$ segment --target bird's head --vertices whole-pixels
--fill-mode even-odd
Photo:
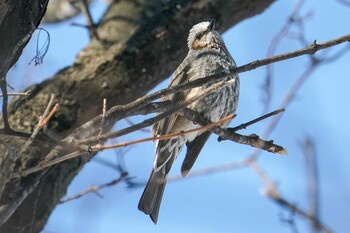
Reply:
[[[188,38],[188,46],[190,50],[196,50],[211,47],[216,44],[223,44],[222,39],[218,32],[215,29],[215,19],[214,19],[209,22],[202,22],[195,25],[191,28]]]

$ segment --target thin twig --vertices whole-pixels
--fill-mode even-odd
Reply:
[[[284,98],[282,102],[279,106],[279,108],[287,108],[291,103],[299,89],[300,89],[307,79],[316,70],[316,66],[312,65],[306,69],[294,83]],[[270,121],[270,122],[266,128],[263,132],[263,137],[268,137],[281,119],[283,115],[278,115]]]
[[[98,39],[98,35],[96,29],[96,25],[93,21],[89,8],[89,4],[88,4],[87,0],[80,0],[80,8],[82,12],[85,17],[88,24],[90,39],[96,38],[97,39]]]
[[[106,111],[106,101],[107,101],[105,97],[103,100],[103,102],[102,117],[100,130],[98,134],[99,137],[102,133],[103,133],[105,125]]]
[[[248,158],[243,160],[237,161],[229,163],[221,164],[222,165],[212,166],[208,167],[190,171],[186,176],[185,179],[214,174],[220,172],[228,171],[236,169],[248,167],[247,166],[249,162]],[[185,178],[181,175],[175,175],[177,176],[172,176],[167,179],[168,182],[172,182],[181,181]]]
[[[232,128],[228,128],[231,132],[235,132],[241,130],[241,129],[245,129],[249,126],[263,120],[275,115],[277,115],[285,111],[285,108],[281,108],[277,110],[276,110],[262,116],[248,122],[242,124],[238,126]],[[225,139],[218,138],[218,141],[224,140]]]
[[[273,63],[304,55],[312,55],[319,51],[342,43],[349,42],[350,42],[350,34],[348,34],[326,42],[318,44],[315,39],[308,47],[306,47],[302,49],[287,53],[260,60],[258,60],[236,68],[237,69],[231,69],[232,73],[239,73],[249,71],[253,69]]]
[[[293,213],[297,214],[310,221],[311,223],[316,225],[319,230],[325,233],[333,233],[333,231],[318,219],[308,213],[295,205],[292,204],[287,200],[279,195],[276,196],[268,195],[270,198],[278,204],[287,209]]]
[[[298,13],[305,2],[305,0],[299,0],[289,16],[288,16],[284,26],[283,26],[277,34],[273,37],[267,50],[267,57],[270,57],[274,55],[278,46],[282,40],[287,34],[293,22],[295,22],[295,18]],[[266,66],[266,75],[263,87],[265,91],[265,95],[263,100],[264,104],[263,112],[265,113],[269,108],[272,97],[272,79],[273,67],[273,63],[271,64]]]
[[[317,230],[318,229],[326,233],[332,233],[333,231],[331,230],[322,223],[321,223],[319,219],[314,216],[310,214],[293,204],[292,204],[285,199],[281,197],[277,190],[276,186],[270,179],[265,172],[260,166],[255,159],[251,159],[250,161],[249,159],[249,166],[255,171],[265,184],[266,189],[264,190],[264,194],[271,198],[274,201],[280,205],[288,209],[293,213],[295,213],[302,216],[306,219],[307,219],[317,226]]]
[[[63,199],[58,203],[61,204],[77,199],[82,197],[88,194],[89,193],[94,193],[98,195],[99,197],[103,197],[97,193],[100,190],[109,187],[114,186],[122,181],[128,174],[126,173],[122,173],[119,178],[113,180],[107,183],[101,185],[95,186],[91,186],[86,189],[71,196]]]
[[[56,95],[52,94],[44,112],[43,115],[39,117],[39,120],[37,125],[34,129],[33,132],[29,138],[21,149],[19,153],[20,154],[21,154],[31,145],[38,133],[41,128],[43,127],[52,116],[57,109],[58,107],[58,105],[54,107],[52,111],[50,111],[50,109],[54,101],[55,96]],[[43,124],[44,122],[45,124]]]
[[[319,187],[318,175],[317,162],[315,154],[315,148],[313,143],[310,137],[306,137],[301,146],[302,146],[304,156],[306,163],[307,181],[307,187],[309,194],[310,211],[310,215],[317,219],[319,218],[319,194],[318,196],[319,191],[318,187]],[[317,233],[320,230],[315,222],[313,222],[311,226],[311,232]]]
[[[59,107],[59,105],[57,102],[52,109],[46,117],[42,120],[41,121],[39,125],[39,128],[41,128],[45,126],[52,117]]]
[[[24,177],[36,172],[40,171],[46,168],[50,167],[54,165],[62,162],[76,157],[80,155],[82,156],[90,154],[87,152],[75,151],[73,152],[68,154],[50,161],[44,161],[38,165],[27,169],[24,171],[19,172],[11,174],[10,177],[12,179]]]
[[[32,91],[30,90],[26,91],[28,92],[18,93],[7,93],[7,96],[29,96],[30,95]],[[3,94],[0,94],[0,97],[3,97]]]

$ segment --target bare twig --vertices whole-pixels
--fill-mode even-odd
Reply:
[[[98,134],[99,137],[103,132],[105,127],[106,109],[107,109],[106,105],[106,101],[107,101],[105,97],[103,100],[103,102],[102,117],[100,130]]]
[[[286,110],[283,108],[279,108],[281,109],[276,110],[262,116],[248,122],[242,124],[238,126],[232,128],[228,128],[229,131],[234,132],[238,131],[242,129],[246,129],[249,126],[263,120],[275,115],[279,115],[278,114],[283,112]],[[218,140],[219,141],[223,140],[223,139],[219,137]]]
[[[267,57],[270,57],[274,55],[278,46],[282,40],[288,33],[290,28],[295,20],[294,20],[296,16],[305,2],[305,0],[299,0],[289,16],[288,16],[287,20],[284,25],[277,34],[277,35],[273,37],[267,50]],[[269,108],[270,103],[272,98],[272,79],[273,67],[273,63],[271,64],[266,66],[266,75],[263,87],[264,89],[264,98],[263,100],[264,104],[264,108],[263,112],[266,112]]]
[[[11,179],[23,177],[27,176],[31,174],[42,170],[46,168],[50,167],[54,165],[70,159],[75,158],[78,156],[83,156],[89,154],[88,152],[75,151],[73,152],[63,156],[49,161],[45,161],[45,160],[38,165],[21,172],[11,174]]]
[[[193,170],[186,175],[185,179],[191,178],[208,175],[226,171],[228,171],[241,168],[246,168],[248,165],[249,161],[248,159],[244,159],[244,160],[237,161],[229,163],[222,164],[217,166],[212,166],[210,167]],[[184,179],[185,178],[181,175],[176,175],[178,176],[172,176],[168,178],[168,181],[171,182],[180,181]]]
[[[58,108],[58,104],[57,103],[51,111],[50,110],[50,109],[54,101],[55,96],[52,94],[50,99],[44,112],[43,115],[39,117],[39,120],[37,125],[34,129],[33,132],[30,137],[26,142],[24,146],[21,149],[19,153],[20,154],[22,154],[35,139],[35,138],[39,131],[49,120],[53,115],[57,109]]]
[[[216,126],[208,130],[220,136],[220,140],[227,139],[235,142],[241,144],[249,145],[253,147],[257,148],[282,155],[285,155],[287,152],[287,150],[281,146],[274,144],[273,141],[266,141],[262,140],[259,136],[254,134],[247,136],[236,133],[230,130],[225,130],[218,126]],[[201,115],[194,111],[190,109],[184,109],[182,113],[186,118],[201,125],[205,125],[209,123],[208,121],[204,119]],[[253,120],[253,121],[257,122],[257,119]],[[238,126],[237,128],[242,127]],[[248,123],[242,124],[244,125]],[[264,117],[261,118],[264,119]]]
[[[313,224],[315,224],[320,231],[327,233],[333,233],[333,231],[318,219],[308,213],[295,205],[292,204],[284,198],[277,194],[278,195],[274,196],[269,193],[268,192],[268,196],[274,201],[278,204],[287,209],[293,213],[297,214],[308,220]]]
[[[98,35],[96,29],[96,25],[93,21],[89,8],[89,4],[88,4],[87,0],[80,0],[80,8],[82,12],[85,17],[88,24],[88,26],[90,38],[91,39],[95,38],[98,39]]]
[[[122,173],[119,178],[113,180],[107,183],[101,185],[95,186],[91,186],[86,189],[71,196],[61,200],[59,203],[60,204],[61,204],[77,199],[82,197],[88,194],[89,193],[94,193],[100,197],[103,197],[97,192],[100,190],[109,187],[114,186],[119,183],[126,177],[129,175],[126,173]]]
[[[312,218],[318,219],[319,217],[319,192],[318,188],[319,184],[318,179],[318,174],[317,163],[315,153],[315,148],[313,143],[310,137],[306,137],[301,146],[302,146],[303,152],[305,159],[306,163],[307,181],[307,185],[309,193],[310,211],[310,215],[314,217]],[[312,232],[316,233],[320,230],[318,225],[314,222],[312,222],[311,231]]]
[[[320,220],[313,215],[310,214],[293,204],[281,197],[277,190],[276,186],[267,175],[263,169],[260,166],[255,159],[250,159],[249,161],[249,165],[258,175],[261,179],[265,185],[265,187],[264,194],[271,198],[274,201],[283,207],[287,208],[289,210],[293,213],[295,213],[307,219],[313,224],[320,230],[326,233],[332,233],[333,231],[320,222]]]
[[[44,127],[52,117],[59,107],[59,105],[57,102],[52,109],[46,117],[42,120],[41,121],[39,125],[40,128]]]
[[[343,36],[342,36],[332,40],[322,43],[318,44],[315,39],[308,47],[288,53],[283,54],[268,58],[260,60],[255,61],[242,66],[238,67],[237,68],[232,70],[232,73],[239,73],[248,71],[262,66],[281,61],[300,56],[305,55],[312,55],[319,51],[342,43],[349,42],[350,42],[350,34],[347,35]]]
[[[317,66],[312,65],[311,66],[307,68],[297,80],[296,80],[287,94],[284,98],[282,102],[279,106],[281,108],[287,108],[290,104],[298,91],[307,79],[315,71],[316,67]],[[272,119],[268,125],[265,129],[263,133],[263,137],[268,137],[272,132],[275,128],[278,123],[281,119],[282,115],[279,115]]]
[[[7,93],[7,96],[29,96],[31,94],[31,90],[26,91],[28,92],[18,93]],[[3,97],[3,94],[0,94],[0,97]]]

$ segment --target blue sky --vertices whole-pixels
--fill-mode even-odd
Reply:
[[[263,195],[261,191],[264,187],[257,175],[249,167],[168,183],[164,196],[158,224],[154,225],[147,216],[137,210],[137,204],[143,188],[128,189],[125,183],[101,191],[102,199],[92,194],[57,207],[52,214],[43,232],[86,232],[170,232],[291,232],[290,228],[281,222],[281,215],[288,216],[288,212],[282,209]],[[348,122],[350,111],[348,104],[350,80],[350,52],[336,62],[322,66],[313,73],[299,91],[293,102],[286,110],[278,126],[269,138],[288,148],[288,155],[283,157],[263,152],[258,162],[277,185],[281,195],[304,209],[308,209],[308,199],[305,164],[300,143],[306,136],[310,136],[315,142],[320,176],[320,208],[322,221],[337,232],[345,232],[350,226],[350,222],[343,216],[349,216],[350,176],[349,168],[350,162],[348,148],[349,144],[348,133],[350,129]],[[51,76],[60,69],[73,63],[75,56],[89,41],[87,32],[80,28],[69,26],[72,21],[84,23],[84,18],[78,17],[70,21],[56,25],[42,25],[51,34],[51,46],[42,66],[35,67],[28,65],[35,51],[35,44],[33,39],[26,49],[17,65],[9,75],[13,86],[19,90],[33,83],[39,82]],[[276,2],[262,14],[244,21],[227,31],[223,37],[228,48],[238,65],[266,57],[266,52],[271,40],[281,28],[295,5],[295,0]],[[349,9],[335,1],[314,1],[308,0],[302,9],[302,15],[312,11],[312,16],[305,24],[306,37],[310,43],[315,39],[320,43],[349,33],[348,23],[350,19]],[[237,116],[231,124],[233,126],[262,115],[261,88],[265,75],[265,68],[260,68],[253,71],[241,74],[241,93]],[[252,151],[251,147],[228,142],[217,143],[214,135],[203,150],[193,169],[199,169],[231,162],[246,158]],[[273,99],[270,110],[276,109],[293,83],[305,69],[308,61],[307,57],[303,57],[274,64]],[[145,143],[131,147],[125,157],[126,168],[136,182],[145,182],[149,175],[154,156],[153,143]],[[90,186],[104,183],[116,178],[119,174],[114,170],[93,161],[86,165],[70,186],[67,197]],[[301,48],[299,43],[286,38],[277,49],[278,54]],[[269,119],[240,132],[244,134],[261,134]],[[113,163],[117,162],[114,151],[107,151],[97,156]],[[296,217],[296,225],[301,232],[307,231],[309,227],[303,219]],[[171,175],[179,175],[183,153],[171,169]],[[121,141],[150,136],[143,132],[123,137]],[[96,2],[92,8],[96,18],[103,12],[103,8]],[[166,80],[158,88],[166,86],[170,80]],[[141,118],[133,118],[134,122]],[[118,127],[127,125],[122,123]]]

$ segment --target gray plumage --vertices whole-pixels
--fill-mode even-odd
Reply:
[[[236,67],[235,63],[218,32],[214,30],[215,20],[209,22],[204,22],[194,25],[190,31],[188,39],[188,45],[189,51],[186,57],[176,70],[169,86],[173,86],[209,76]],[[185,144],[187,145],[187,152],[181,168],[181,172],[183,176],[187,175],[192,167],[205,143],[211,134],[209,131],[201,132],[196,132],[172,139],[159,141],[156,144],[156,155],[151,175],[139,202],[138,208],[146,214],[148,214],[155,224],[157,221],[162,197],[166,183],[167,175],[174,161]],[[233,84],[226,86],[218,91],[212,93],[188,106],[199,113],[205,118],[213,122],[221,119],[231,114],[235,113],[237,107],[239,92],[239,80],[238,75],[233,75],[226,80],[234,79]],[[180,115],[175,114],[154,125],[153,130],[154,136],[184,131],[200,127]],[[174,103],[178,103],[201,93],[209,86],[205,85],[200,87],[194,88],[181,93],[176,93],[164,99],[170,99]],[[229,122],[225,122],[220,127],[226,127]]]

